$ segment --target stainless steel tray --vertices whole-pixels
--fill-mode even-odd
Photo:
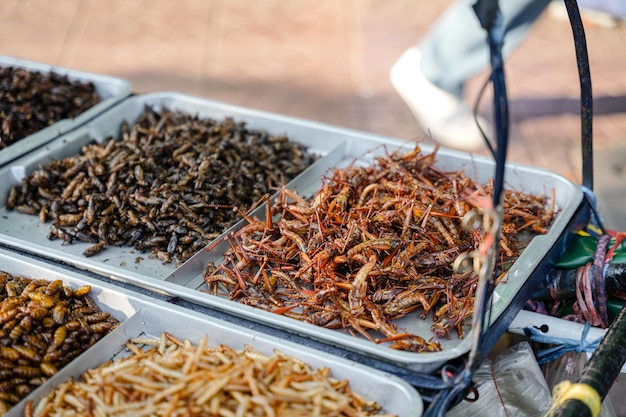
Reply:
[[[161,293],[182,298],[189,301],[294,333],[402,366],[418,372],[430,373],[446,362],[460,357],[469,351],[472,342],[470,332],[465,339],[441,340],[443,351],[434,353],[414,353],[396,350],[349,335],[260,310],[198,291],[204,285],[202,275],[209,261],[219,262],[226,245],[221,244],[209,251],[202,250],[177,269],[172,265],[164,265],[156,259],[145,259],[138,264],[133,261],[138,254],[127,248],[111,248],[89,259],[81,255],[87,244],[60,245],[59,241],[48,241],[46,237],[48,227],[39,223],[38,218],[5,211],[6,199],[9,188],[42,162],[77,153],[81,146],[92,137],[98,139],[116,133],[121,119],[133,120],[147,103],[158,104],[215,118],[230,116],[246,122],[253,128],[284,133],[325,156],[286,186],[304,195],[311,195],[319,188],[322,176],[332,167],[345,167],[351,163],[370,164],[374,157],[401,147],[409,149],[415,145],[400,140],[237,107],[177,94],[162,93],[129,98],[86,126],[52,142],[44,148],[0,170],[0,239],[7,245],[42,256],[62,261],[123,282],[127,282]],[[497,287],[492,317],[494,321],[508,308],[537,266],[567,230],[570,221],[583,201],[583,193],[575,184],[549,171],[516,164],[508,164],[505,184],[520,191],[549,195],[554,188],[559,212],[547,235],[536,237],[509,271],[506,283]],[[445,149],[438,149],[436,166],[443,170],[463,170],[466,175],[482,183],[493,177],[495,165],[490,159]],[[428,339],[432,336],[429,323],[408,315],[399,325]],[[432,153],[433,147],[423,144],[424,153]]]
[[[372,343],[362,338],[349,335],[339,330],[331,330],[278,315],[198,291],[190,294],[189,289],[202,289],[207,287],[203,280],[203,274],[209,261],[219,266],[223,259],[223,254],[229,244],[224,241],[207,251],[200,252],[165,279],[165,284],[171,283],[182,286],[178,291],[164,285],[162,288],[193,301],[299,334],[404,366],[417,372],[430,373],[446,362],[458,358],[469,351],[472,341],[471,332],[466,332],[466,338],[439,339],[443,351],[431,353],[415,353],[395,350],[385,346]],[[535,194],[549,195],[551,188],[555,190],[556,204],[560,211],[547,234],[535,237],[508,272],[508,277],[495,289],[492,317],[492,323],[506,310],[539,263],[567,230],[569,222],[583,200],[582,191],[573,183],[551,172],[521,165],[509,164],[506,175],[506,184],[517,190]],[[327,168],[334,167],[342,168],[352,163],[371,164],[373,157],[402,146],[409,150],[414,146],[401,141],[379,138],[375,139],[363,137],[356,141],[347,141],[324,160]],[[456,171],[461,169],[469,176],[482,183],[493,177],[494,163],[488,159],[441,149],[437,153],[436,166],[443,170]],[[428,339],[432,336],[430,329],[432,323],[419,319],[416,314],[410,314],[395,322],[400,328]],[[287,186],[304,193],[318,189],[320,184],[319,173],[325,166],[319,164],[315,176],[301,176]],[[424,152],[430,151],[424,146]]]
[[[213,319],[192,311],[134,292],[128,292],[80,273],[15,253],[0,249],[0,270],[29,277],[39,277],[52,280],[61,279],[66,284],[76,287],[87,284],[92,286],[91,296],[102,309],[123,322],[119,327],[56,374],[5,415],[10,416],[22,416],[25,400],[38,400],[46,395],[53,387],[71,377],[78,377],[87,369],[95,367],[123,351],[126,341],[143,333],[157,337],[163,332],[168,332],[179,338],[197,342],[207,334],[209,345],[227,344],[235,349],[241,349],[247,344],[262,353],[270,355],[276,349],[301,359],[316,368],[329,367],[334,377],[348,380],[353,389],[360,394],[379,403],[387,413],[418,417],[422,414],[423,406],[420,396],[412,387],[399,378],[329,354],[285,341]]]
[[[0,56],[0,67],[18,67],[47,74],[52,72],[62,75],[66,75],[71,81],[92,82],[101,98],[101,102],[74,118],[61,120],[35,133],[24,138],[0,151],[0,167],[59,136],[83,124],[128,96],[131,92],[131,86],[128,81],[118,78],[83,72],[26,60]]]

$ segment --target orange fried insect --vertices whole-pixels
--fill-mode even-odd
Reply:
[[[348,202],[350,195],[352,191],[351,187],[345,184],[342,189],[338,195],[332,200],[328,207],[329,214],[336,211],[344,212],[348,206]]]
[[[402,288],[396,287],[392,287],[390,288],[379,288],[372,294],[371,299],[374,303],[381,303],[389,301],[401,292],[403,291]]]
[[[434,225],[436,229],[441,235],[445,240],[448,245],[453,248],[458,246],[458,241],[456,240],[451,232],[440,220],[433,216],[429,216],[428,221]]]
[[[466,210],[462,201],[461,200],[458,186],[460,181],[459,181],[455,178],[452,182],[452,190],[453,202],[456,212],[457,215],[461,218],[465,215],[466,211]]]
[[[81,328],[81,324],[78,319],[74,318],[74,319],[69,320],[63,325],[66,329],[68,331],[75,331]]]
[[[60,324],[64,323],[65,319],[69,313],[69,310],[66,302],[60,302],[56,304],[52,310],[52,312],[51,316],[55,323]]]
[[[14,319],[18,313],[19,312],[15,307],[14,309],[6,311],[0,312],[0,324],[6,323]]]
[[[340,313],[337,311],[328,309],[326,310],[320,311],[310,314],[307,320],[311,323],[320,326],[326,326],[330,323],[340,318]]]
[[[104,321],[110,317],[110,313],[102,311],[99,312],[88,315],[87,314],[84,318],[88,324],[92,324]]]
[[[462,252],[470,248],[466,245],[462,247],[456,247],[442,250],[424,255],[415,259],[416,264],[420,267],[429,268],[436,268],[444,266],[450,266],[458,256]]]
[[[41,324],[43,328],[50,328],[55,326],[55,323],[53,319],[49,317],[45,317],[41,320]]]
[[[277,269],[271,269],[271,276],[269,277],[270,285],[273,281],[276,285],[279,281],[288,288],[291,288],[297,290],[299,287],[295,282],[294,278],[288,273],[284,271]]]
[[[62,325],[61,325],[54,331],[53,340],[53,346],[59,346],[63,344],[64,343],[67,336],[68,330],[66,326]]]
[[[371,239],[354,246],[346,252],[348,257],[353,258],[357,254],[367,249],[371,249],[386,250],[394,249],[402,242],[398,239],[390,238],[378,238],[374,239]]]
[[[468,297],[468,299],[464,301],[457,301],[453,303],[448,303],[442,306],[435,314],[436,319],[435,323],[431,326],[431,330],[439,337],[445,337],[450,338],[450,329],[456,328],[459,338],[463,338],[463,334],[462,327],[466,319],[472,317],[473,313],[473,304],[472,299]]]
[[[375,198],[377,193],[378,185],[379,184],[374,182],[364,187],[359,196],[358,205],[359,206],[363,206],[367,197],[370,193],[374,195],[373,196],[369,198]]]
[[[55,301],[52,297],[41,292],[29,292],[28,297],[35,302],[35,305],[46,308],[50,308],[55,305]]]
[[[33,308],[29,308],[28,313],[34,320],[40,320],[47,316],[49,312],[48,308],[42,307],[35,307]]]
[[[363,301],[367,294],[367,281],[370,273],[376,265],[377,261],[376,257],[372,256],[368,262],[360,268],[351,284],[351,288],[348,294],[348,297],[350,312],[353,316],[357,317],[364,313]]]
[[[90,257],[95,255],[99,253],[105,249],[108,245],[107,241],[101,241],[94,244],[88,248],[83,251],[83,255],[87,257]]]
[[[74,297],[74,292],[72,288],[64,285],[62,288],[63,295],[64,297],[69,299]]]
[[[102,333],[107,332],[112,329],[112,324],[108,322],[98,322],[89,325],[89,331],[93,333]]]
[[[373,304],[368,302],[367,304],[367,308],[371,315],[371,316],[379,331],[389,338],[390,337],[394,337],[398,335],[398,333],[395,325],[392,324],[384,315],[381,311],[379,306]]]
[[[395,349],[417,352],[434,352],[441,351],[441,346],[439,342],[425,339],[417,335],[407,335],[399,340],[397,339],[391,347]]]
[[[11,347],[7,346],[0,346],[0,357],[16,362],[20,357],[20,355],[18,351]]]
[[[23,412],[24,417],[33,417],[34,415],[33,404],[32,400],[28,400],[25,405],[24,408],[24,414]]]
[[[227,237],[229,249],[224,253],[224,263],[204,275],[211,292],[224,288],[231,299],[267,310],[279,312],[330,328],[344,328],[369,338],[372,328],[383,328],[395,348],[416,351],[438,350],[439,344],[414,335],[396,332],[392,320],[420,308],[423,317],[435,308],[441,298],[451,303],[452,292],[446,293],[445,288],[449,285],[455,296],[468,302],[467,313],[472,302],[471,285],[452,284],[454,272],[450,265],[460,252],[483,244],[480,232],[463,230],[461,219],[472,207],[486,208],[490,202],[490,184],[483,188],[459,172],[444,172],[434,166],[436,151],[429,155],[421,155],[417,146],[413,151],[376,157],[372,166],[352,165],[345,169],[336,169],[322,180],[322,186],[312,198],[306,199],[282,186],[275,201],[267,201],[266,207],[275,218],[272,223],[245,217],[249,224]],[[509,194],[506,207],[520,211],[515,218],[505,219],[503,230],[509,222],[514,231],[528,222],[527,229],[540,224],[545,204],[534,198]],[[520,253],[521,246],[511,236],[500,240],[507,249],[497,262],[503,269],[512,262],[510,258]],[[435,271],[441,282],[427,281],[423,276]],[[294,304],[302,307],[302,313],[293,310]],[[368,301],[378,303],[378,307],[369,307]]]
[[[311,212],[317,209],[323,205],[333,194],[333,189],[330,185],[325,185],[316,193],[313,199],[312,203],[310,207],[311,208]]]
[[[16,366],[13,370],[15,375],[27,378],[33,378],[42,375],[42,371],[38,367],[28,366]]]
[[[55,349],[52,345],[46,352],[42,359],[45,362],[55,362],[60,360],[61,358],[62,353],[59,349]]]
[[[506,256],[510,257],[514,257],[515,255],[508,238],[504,233],[500,236],[500,248],[504,253]]]
[[[25,331],[25,328],[20,324],[16,324],[11,330],[8,336],[10,340],[15,341],[17,341],[22,335]]]
[[[73,295],[75,298],[79,298],[84,296],[88,294],[91,290],[91,286],[89,285],[85,285],[73,290]]]
[[[14,344],[13,347],[19,354],[22,357],[29,360],[30,361],[35,361],[37,362],[41,360],[40,356],[35,350],[22,345]]]
[[[263,221],[257,219],[257,220],[242,227],[234,233],[235,237],[246,236],[250,234],[256,232],[263,232],[268,230],[267,223]]]
[[[362,318],[356,317],[347,311],[342,311],[341,315],[342,325],[344,328],[351,327],[371,342],[376,343],[376,340],[368,333],[366,329],[376,329],[377,327],[375,323],[369,320]]]
[[[23,339],[26,346],[37,350],[41,352],[46,350],[48,347],[48,343],[44,339],[41,333],[35,334],[26,334],[22,336],[22,340]]]
[[[40,368],[44,375],[50,377],[54,375],[58,372],[58,370],[55,366],[48,362],[41,362],[40,364]]]
[[[55,223],[57,226],[64,227],[77,225],[83,216],[82,212],[77,214],[59,214]]]
[[[49,296],[53,296],[58,293],[61,289],[64,283],[60,280],[54,280],[49,283],[46,287],[44,291],[45,294]]]
[[[281,234],[287,237],[293,241],[295,243],[296,243],[300,251],[306,254],[307,250],[307,246],[302,237],[296,233],[292,231],[287,229],[281,224],[279,226]]]
[[[207,285],[209,290],[213,293],[217,293],[218,289],[217,284],[227,285],[235,289],[238,285],[237,281],[226,274],[212,273],[208,275],[204,275],[204,280]]]
[[[395,318],[399,318],[405,315],[421,306],[424,310],[422,314],[421,319],[425,318],[428,313],[436,304],[439,298],[439,295],[434,295],[430,300],[424,291],[417,285],[398,294],[390,301],[385,304],[383,308],[384,313],[389,315]],[[435,294],[439,294],[439,292],[435,292]]]

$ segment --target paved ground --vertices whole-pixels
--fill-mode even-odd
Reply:
[[[226,102],[402,138],[428,140],[390,84],[387,71],[400,54],[419,39],[450,1],[400,0],[300,0],[293,2],[274,0],[178,0],[108,0],[3,0],[0,4],[0,54],[129,79],[136,92],[178,91]],[[525,41],[506,62],[507,77],[511,106],[512,127],[509,160],[548,169],[580,183],[581,173],[579,86],[571,30],[567,21],[559,21],[546,12]],[[608,227],[626,231],[626,161],[626,33],[624,28],[607,29],[588,24],[586,29],[594,91],[594,128],[595,190]],[[468,95],[474,97],[486,74],[480,74],[470,83]],[[489,98],[483,101],[483,111],[488,113]]]

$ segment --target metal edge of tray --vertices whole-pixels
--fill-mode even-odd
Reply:
[[[63,119],[43,129],[20,140],[4,149],[0,150],[0,167],[41,146],[59,136],[85,123],[129,96],[131,92],[131,84],[127,80],[93,73],[89,73],[32,61],[4,56],[0,56],[0,67],[20,67],[32,71],[47,73],[53,72],[62,75],[67,75],[70,80],[85,82],[92,82],[101,98],[99,103],[72,119]]]
[[[228,246],[223,242],[208,251],[200,252],[167,277],[164,284],[170,282],[182,285],[179,289],[174,289],[170,286],[162,285],[160,289],[197,303],[219,309],[273,326],[325,341],[324,342],[375,356],[379,359],[403,365],[420,372],[431,372],[447,361],[458,358],[469,351],[471,344],[471,334],[463,340],[443,341],[444,348],[443,352],[425,353],[417,353],[399,351],[365,341],[361,338],[350,336],[339,331],[327,329],[243,305],[218,296],[213,296],[197,291],[203,284],[202,275],[209,261],[219,264],[220,252]],[[506,283],[497,287],[494,297],[492,323],[504,312],[544,256],[552,249],[568,230],[570,220],[581,204],[583,196],[582,191],[568,180],[549,171],[510,163],[507,168],[507,181],[510,185],[512,177],[518,177],[518,186],[526,191],[536,193],[549,191],[550,187],[561,187],[556,193],[557,203],[561,210],[548,234],[535,237],[509,272]],[[469,165],[481,181],[491,178],[492,161],[485,158],[473,157],[467,160],[467,155],[439,149],[438,160],[442,157],[451,159],[447,163],[441,164],[442,169],[458,170],[460,162]],[[375,140],[375,143],[367,143],[368,139],[362,138],[358,143],[347,142],[347,146],[339,149],[347,153],[349,157],[344,157],[344,164],[352,161],[356,153],[363,155],[370,150],[383,145],[392,151],[394,147],[404,146],[408,150],[411,145],[397,140]],[[531,184],[527,187],[521,176],[532,174],[534,180],[540,177],[545,180],[542,184]],[[311,189],[306,185],[299,185],[303,189]]]
[[[265,354],[272,354],[275,348],[306,362],[315,368],[328,367],[335,378],[348,380],[352,389],[367,398],[374,400],[384,407],[385,411],[403,416],[420,417],[424,406],[418,392],[406,382],[395,376],[334,355],[264,334],[259,334],[231,323],[226,323],[151,297],[130,291],[124,291],[120,288],[65,268],[15,253],[0,249],[0,270],[13,274],[50,280],[61,279],[66,285],[79,286],[87,284],[92,286],[91,296],[103,311],[107,311],[123,323],[74,360],[8,412],[6,416],[21,416],[26,400],[38,400],[47,394],[54,386],[70,377],[79,377],[86,369],[96,366],[113,357],[124,349],[124,345],[129,338],[139,336],[142,332],[152,336],[159,336],[161,332],[168,332],[180,339],[187,339],[196,344],[205,335],[209,336],[209,345],[225,344],[239,350],[248,345]],[[180,323],[186,323],[181,328]]]

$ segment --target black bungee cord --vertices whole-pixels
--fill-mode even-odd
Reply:
[[[488,81],[492,82],[494,98],[493,103],[496,145],[495,150],[485,137],[486,142],[495,159],[496,164],[495,169],[492,201],[493,209],[490,214],[485,212],[484,216],[491,215],[489,223],[483,232],[493,234],[494,239],[489,251],[480,261],[481,266],[475,300],[475,311],[472,324],[473,344],[467,362],[460,370],[449,375],[452,370],[444,367],[442,376],[449,386],[437,394],[433,401],[424,413],[425,417],[443,417],[449,408],[460,402],[470,393],[477,394],[472,388],[472,378],[486,356],[490,347],[483,342],[483,334],[489,330],[492,295],[495,287],[492,262],[499,246],[500,220],[502,216],[502,201],[504,193],[504,180],[509,131],[509,116],[502,50],[504,36],[503,19],[497,0],[477,0],[473,7],[482,27],[486,30],[490,54],[491,74]]]
[[[553,408],[546,414],[552,416],[568,416],[589,415],[595,417],[599,412],[600,404],[626,361],[626,346],[621,342],[626,336],[626,306],[610,327],[600,345],[586,366],[574,387],[591,388],[594,394],[587,398],[583,395],[573,395],[571,389],[562,389],[560,394],[555,394]],[[478,0],[473,7],[483,28],[487,31],[492,71],[489,78],[481,90],[474,111],[476,115],[478,103],[489,82],[493,83],[496,149],[485,136],[485,143],[496,161],[494,180],[493,206],[497,208],[497,214],[501,216],[501,204],[508,140],[508,104],[503,66],[502,51],[503,38],[502,19],[497,0]],[[592,120],[593,112],[591,81],[584,29],[576,0],[564,0],[572,30],[575,47],[581,94],[582,187],[591,212],[591,220],[594,226],[604,233],[601,217],[597,212],[593,186]],[[481,338],[490,323],[486,313],[494,287],[491,279],[481,276],[484,285],[477,290],[477,308],[473,325],[478,324],[479,329],[467,362],[457,373],[451,373],[451,367],[443,369],[442,379],[449,385],[434,397],[424,416],[429,417],[443,417],[450,408],[460,402],[470,393],[476,393],[472,386],[472,377],[487,353],[481,343]],[[497,251],[497,238],[492,249]]]

